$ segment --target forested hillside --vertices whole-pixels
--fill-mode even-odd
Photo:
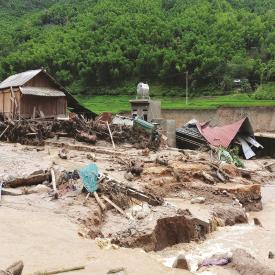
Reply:
[[[128,91],[122,87],[140,80],[171,87],[185,88],[186,71],[188,71],[191,93],[198,95],[204,91],[211,93],[218,91],[225,93],[231,90],[235,78],[243,80],[244,90],[249,91],[261,82],[275,81],[275,0],[269,0],[73,0],[0,0],[0,80],[13,73],[35,68],[44,67],[55,76],[61,83],[75,92],[90,94],[100,91],[108,93],[109,90]]]

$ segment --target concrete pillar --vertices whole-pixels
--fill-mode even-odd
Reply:
[[[177,121],[173,120],[155,119],[152,121],[160,124],[160,128],[163,130],[163,134],[167,137],[167,143],[169,147],[176,147],[176,122]]]

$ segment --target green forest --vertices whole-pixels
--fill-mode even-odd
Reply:
[[[275,82],[275,0],[269,0],[0,0],[0,27],[1,31],[0,48],[0,79],[2,80],[10,74],[43,67],[74,93],[80,95],[111,95],[135,93],[135,85],[141,81],[156,85],[163,94],[174,96],[183,96],[185,91],[186,71],[188,75],[191,96],[230,94],[234,87],[234,79],[241,79],[240,92],[248,93],[256,90],[261,84]],[[261,91],[257,91],[257,98],[261,99]]]

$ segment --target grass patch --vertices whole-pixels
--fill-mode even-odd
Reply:
[[[221,107],[241,107],[264,106],[275,106],[275,100],[259,100],[254,98],[247,94],[232,94],[234,95],[218,96],[209,97],[191,98],[186,106],[185,97],[154,97],[154,99],[158,99],[162,101],[162,108],[165,109],[215,109]],[[131,111],[130,110],[129,100],[134,98],[133,96],[120,95],[116,96],[104,96],[82,97],[76,97],[84,106],[93,111],[97,113],[100,113],[105,111],[115,113]]]

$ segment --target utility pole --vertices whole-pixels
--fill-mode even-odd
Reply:
[[[186,71],[186,105],[188,105],[188,71]]]

